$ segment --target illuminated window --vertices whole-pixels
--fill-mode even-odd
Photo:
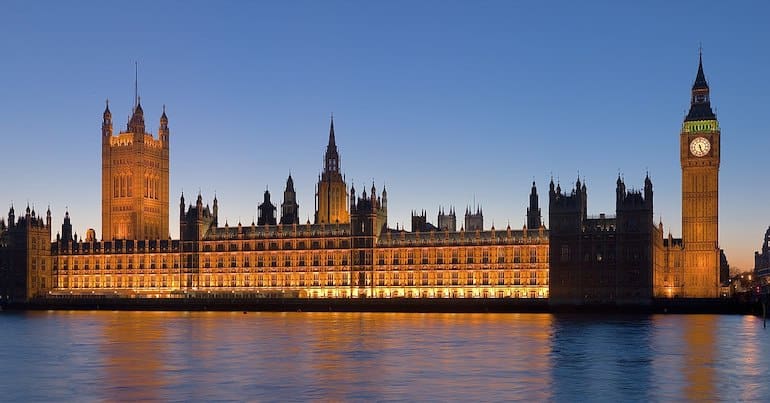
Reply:
[[[343,274],[342,272],[342,284],[340,285],[346,286],[350,285],[350,275],[348,272],[344,272]]]

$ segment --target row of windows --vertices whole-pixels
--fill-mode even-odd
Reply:
[[[300,250],[309,249],[335,249],[339,248],[346,249],[350,247],[350,243],[348,239],[332,239],[322,242],[320,240],[306,241],[302,240],[294,242],[290,241],[285,241],[281,243],[276,241],[270,242],[244,242],[240,245],[240,249],[244,251],[249,251],[254,250],[258,251],[267,250],[289,250],[296,249]],[[222,251],[239,251],[239,243],[208,243],[203,246],[203,252]]]
[[[496,274],[487,272],[480,273],[468,272],[461,276],[455,273],[450,277],[447,273],[434,275],[424,272],[420,274],[410,273],[403,277],[398,275],[388,276],[384,273],[377,273],[373,279],[368,276],[352,280],[349,272],[327,273],[274,274],[233,275],[217,274],[203,274],[198,276],[186,275],[82,276],[63,276],[59,279],[58,288],[117,288],[174,287],[184,285],[191,287],[278,287],[364,286],[465,286],[492,285],[543,286],[548,284],[547,276],[536,277],[536,272],[532,271],[529,277],[507,277],[501,273]],[[357,280],[357,284],[352,283]]]

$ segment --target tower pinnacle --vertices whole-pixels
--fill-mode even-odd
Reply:
[[[699,52],[699,64],[695,80],[692,87],[691,106],[689,111],[684,121],[714,120],[717,119],[711,108],[710,101],[710,90],[703,70],[702,53],[702,49]]]

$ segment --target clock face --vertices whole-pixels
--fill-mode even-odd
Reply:
[[[710,143],[706,138],[702,137],[697,137],[691,141],[690,146],[690,151],[694,156],[698,157],[702,157],[708,154],[711,147]]]

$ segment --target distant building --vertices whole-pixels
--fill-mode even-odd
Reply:
[[[769,226],[764,236],[761,251],[755,253],[754,273],[757,278],[757,280],[762,287],[768,287],[770,284],[770,228]]]
[[[725,253],[723,249],[720,249],[720,272],[719,276],[720,285],[723,286],[729,281],[730,277],[730,266]]]

